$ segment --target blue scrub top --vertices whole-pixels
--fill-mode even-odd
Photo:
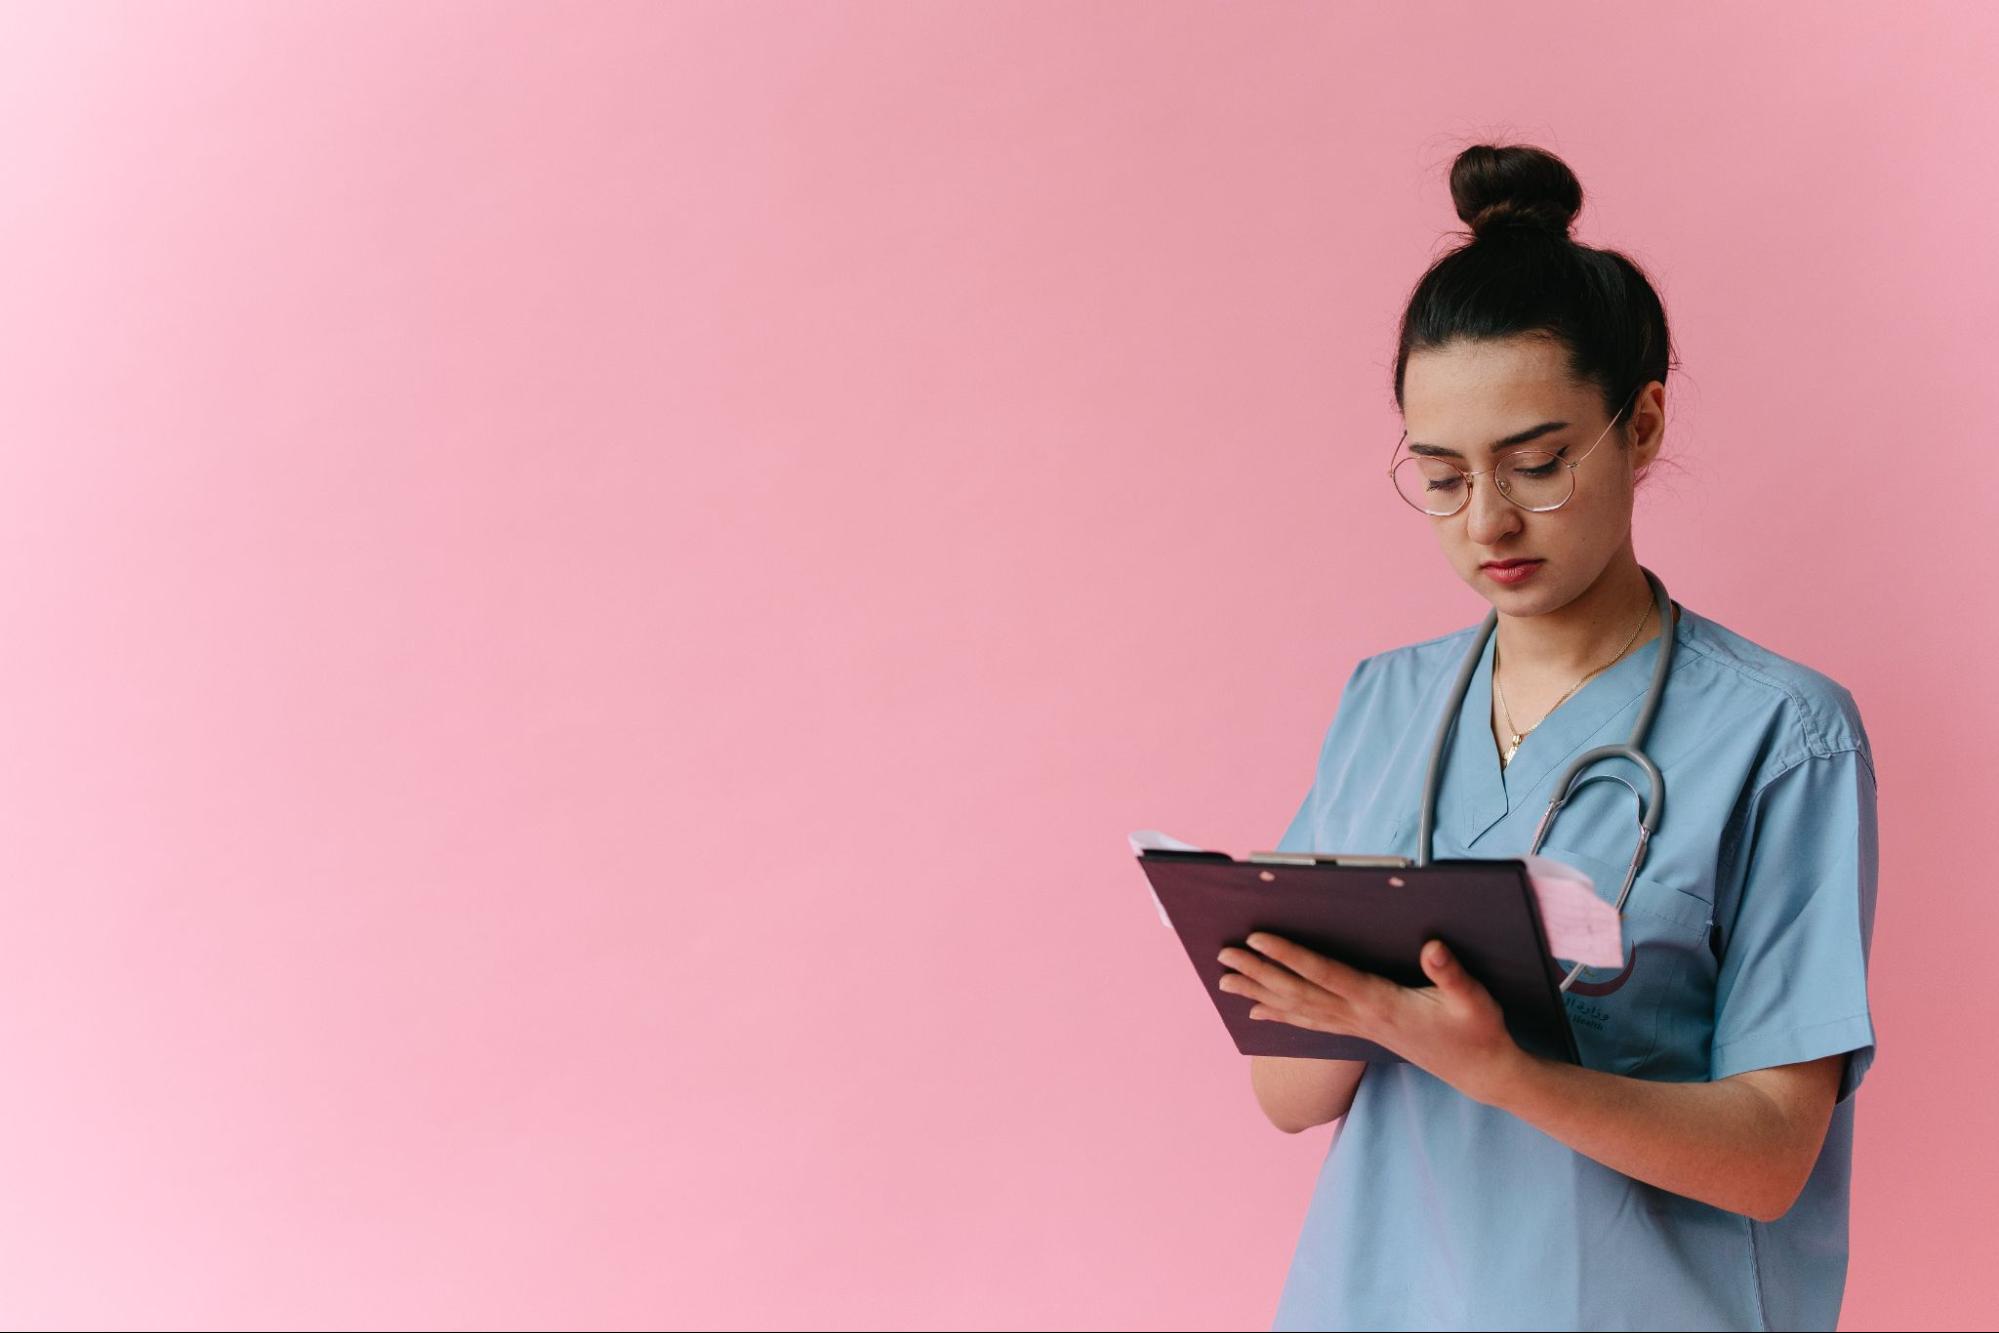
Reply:
[[[1644,747],[1666,779],[1662,818],[1625,908],[1626,967],[1585,970],[1565,1001],[1585,1066],[1668,1083],[1722,1079],[1746,1071],[1850,1052],[1826,1142],[1800,1199],[1769,1224],[1642,1183],[1578,1153],[1509,1113],[1477,1103],[1412,1064],[1370,1066],[1323,1162],[1272,1329],[1834,1329],[1845,1285],[1854,1092],[1875,1045],[1865,986],[1877,875],[1876,790],[1871,750],[1851,693],[1834,681],[1681,606],[1671,673]],[[1414,855],[1429,746],[1460,663],[1478,632],[1475,627],[1362,659],[1347,683],[1321,748],[1316,776],[1279,849]],[[1459,712],[1437,805],[1433,856],[1499,858],[1526,853],[1562,768],[1584,749],[1628,739],[1662,643],[1656,636],[1572,695],[1529,733],[1503,770],[1490,725],[1492,641]],[[1602,896],[1614,902],[1638,833],[1638,802],[1621,783],[1589,780],[1554,820],[1541,853],[1588,871]],[[1644,792],[1642,773],[1626,760],[1604,760],[1585,773],[1620,774]]]

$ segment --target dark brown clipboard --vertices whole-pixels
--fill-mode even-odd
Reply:
[[[1223,852],[1146,849],[1138,856],[1142,871],[1241,1054],[1395,1062],[1403,1058],[1370,1041],[1247,1017],[1253,1001],[1218,988],[1226,968],[1216,957],[1225,946],[1243,947],[1250,932],[1274,933],[1329,957],[1411,987],[1430,985],[1417,960],[1420,948],[1429,938],[1440,938],[1501,1005],[1510,1033],[1524,1050],[1570,1063],[1580,1063],[1559,987],[1564,972],[1550,955],[1525,864],[1522,860],[1439,859],[1426,866],[1342,864],[1330,857],[1238,860]]]

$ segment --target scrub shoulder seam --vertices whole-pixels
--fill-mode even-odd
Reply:
[[[1839,748],[1803,755],[1789,762],[1758,784],[1750,797],[1752,807],[1759,802],[1770,787],[1790,773],[1816,760],[1828,760],[1852,753],[1866,769],[1870,781],[1879,787],[1871,758],[1866,749],[1856,742]]]
[[[1690,636],[1680,645],[1692,649],[1706,661],[1732,670],[1744,679],[1763,685],[1784,695],[1791,703],[1795,720],[1807,751],[1813,756],[1825,757],[1858,750],[1872,775],[1872,764],[1864,736],[1843,727],[1847,734],[1837,743],[1815,722],[1813,703],[1792,683],[1759,670],[1736,656],[1719,653],[1695,636]],[[1801,663],[1790,663],[1798,669],[1812,673],[1851,701],[1850,691],[1836,681]]]

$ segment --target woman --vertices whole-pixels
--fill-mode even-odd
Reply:
[[[1634,489],[1662,445],[1670,339],[1659,298],[1630,260],[1568,239],[1582,190],[1563,162],[1534,148],[1474,146],[1451,170],[1453,202],[1475,238],[1434,264],[1415,289],[1402,325],[1394,391],[1407,428],[1392,476],[1403,497],[1433,529],[1453,570],[1497,610],[1497,625],[1457,717],[1437,805],[1435,857],[1509,858],[1526,852],[1560,771],[1581,750],[1627,738],[1665,632],[1675,634],[1671,674],[1644,746],[1666,779],[1664,813],[1623,912],[1624,967],[1584,970],[1565,996],[1581,1067],[1527,1055],[1510,1039],[1492,997],[1434,940],[1420,958],[1432,986],[1405,988],[1268,935],[1223,952],[1223,988],[1252,999],[1257,1018],[1373,1039],[1406,1064],[1253,1057],[1253,1089],[1270,1120],[1291,1133],[1342,1117],[1303,1226],[1273,1328],[1834,1329],[1844,1287],[1853,1097],[1875,1046],[1864,983],[1876,877],[1876,789],[1869,743],[1848,690],[1680,605],[1663,627],[1630,536]],[[1438,715],[1476,626],[1365,658],[1352,673],[1323,742],[1315,780],[1279,849],[1414,853],[1427,761]],[[1554,820],[1541,853],[1589,872],[1604,896],[1615,896],[1636,840],[1638,803],[1620,782],[1588,780]],[[1614,759],[1588,771],[1642,783],[1634,766]]]

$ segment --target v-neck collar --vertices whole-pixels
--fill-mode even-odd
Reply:
[[[1664,636],[1656,635],[1605,671],[1596,675],[1537,724],[1524,738],[1511,763],[1502,770],[1491,722],[1493,661],[1498,633],[1489,636],[1456,718],[1440,810],[1439,830],[1468,850],[1586,746],[1625,741],[1635,717],[1634,704],[1644,697]],[[1685,634],[1690,613],[1681,607],[1672,632]]]

